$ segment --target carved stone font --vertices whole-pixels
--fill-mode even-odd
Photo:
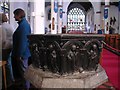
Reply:
[[[28,36],[30,43],[31,57],[33,66],[34,66],[43,70],[44,71],[48,71],[62,75],[68,73],[66,74],[71,74],[75,72],[80,72],[80,73],[85,70],[89,71],[94,70],[96,70],[98,66],[100,59],[100,57],[102,49],[102,42],[104,38],[104,36],[102,35],[84,34],[65,34],[49,35],[45,34],[47,35],[32,35]]]

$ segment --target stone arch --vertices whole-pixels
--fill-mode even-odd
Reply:
[[[68,12],[72,9],[76,7],[81,9],[81,11],[82,9],[84,13],[86,13],[84,7],[80,4],[77,2],[71,2],[68,7],[67,10],[67,15],[68,13]]]
[[[82,30],[85,30],[86,28],[86,21],[87,11],[94,6],[92,4],[89,0],[84,1],[84,2],[80,0],[74,0],[70,2],[67,8],[67,24],[65,25],[67,25],[67,29],[69,29],[73,26],[75,25],[68,25],[70,22],[68,22],[69,20],[68,15],[70,11],[71,10],[75,8],[77,8],[81,9],[85,16],[84,22],[78,22],[78,19],[76,23],[80,23],[75,26],[78,27],[76,30],[80,30],[81,27]],[[70,30],[74,29],[75,31],[75,28],[73,28]],[[80,24],[83,23],[85,24]],[[79,14],[78,13],[78,15],[79,15]],[[74,23],[74,22],[73,21],[73,23]],[[69,28],[69,26],[70,26],[70,27]],[[79,27],[80,27],[80,28],[79,28]]]

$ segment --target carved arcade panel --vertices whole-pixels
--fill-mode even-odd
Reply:
[[[68,73],[81,72],[85,70],[96,70],[98,66],[100,58],[100,56],[102,49],[102,42],[104,38],[104,36],[102,35],[85,35],[83,34],[79,35],[73,34],[75,35],[68,34],[64,34],[62,35],[32,35],[28,36],[30,42],[30,46],[32,63],[35,67],[48,71],[55,73],[58,73],[62,75]]]

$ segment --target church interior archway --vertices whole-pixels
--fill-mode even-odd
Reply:
[[[74,1],[70,3],[67,10],[67,32],[72,30],[76,30],[84,32],[85,30],[87,20],[86,22],[86,16],[89,9],[93,7],[92,6],[91,2],[87,1],[89,2],[76,2]]]

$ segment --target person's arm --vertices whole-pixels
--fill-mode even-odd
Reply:
[[[13,34],[13,30],[14,31],[11,25],[9,24],[8,32],[7,41],[8,39],[8,44],[9,48],[12,48],[13,43],[12,40],[13,36],[12,38]]]
[[[5,48],[6,46],[6,38],[7,40],[6,34],[7,34],[5,30],[2,28],[2,48]]]
[[[8,48],[12,48],[12,41],[13,29],[10,24],[6,24],[6,26],[4,32],[6,29],[6,39],[5,46],[4,47],[8,49]]]

